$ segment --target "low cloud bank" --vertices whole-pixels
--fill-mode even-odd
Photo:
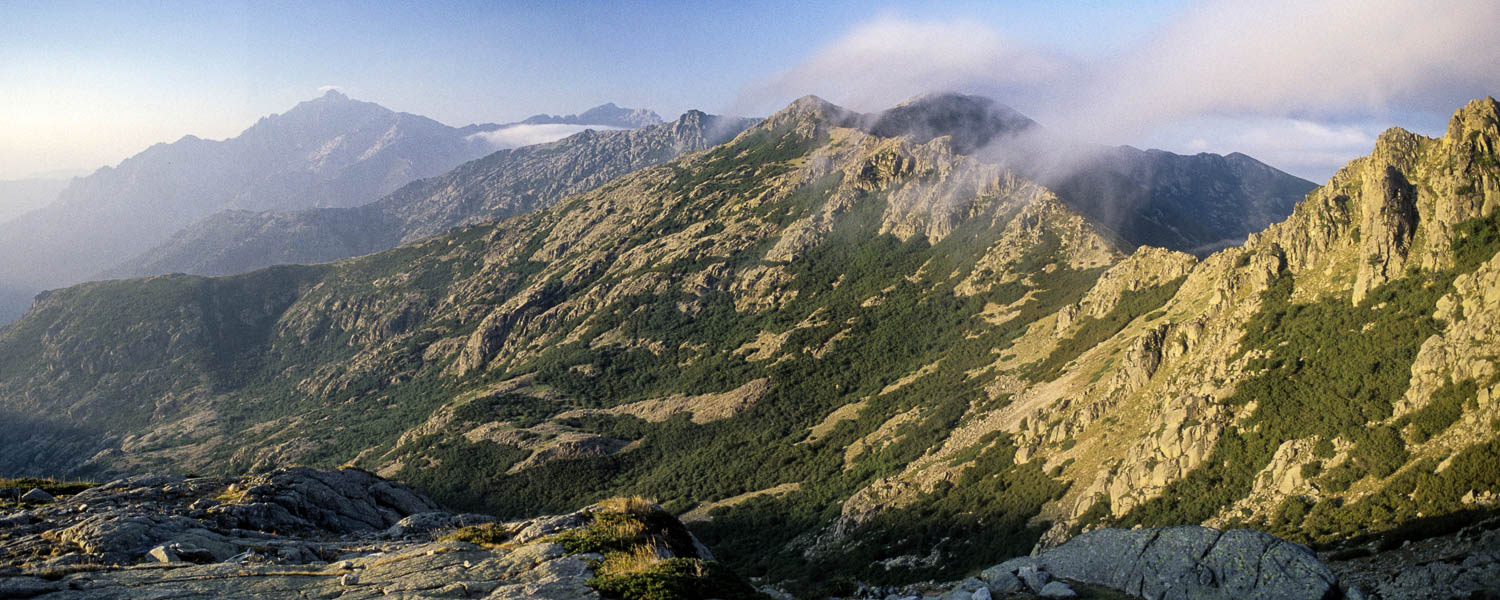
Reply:
[[[513,148],[555,141],[590,129],[598,131],[623,129],[618,127],[595,125],[551,124],[540,124],[538,125],[515,125],[492,131],[482,132],[468,136],[472,140],[481,140],[489,144],[494,150]]]

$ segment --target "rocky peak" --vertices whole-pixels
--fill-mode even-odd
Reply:
[[[775,129],[791,123],[823,124],[837,126],[844,125],[853,117],[858,117],[855,113],[831,103],[815,95],[807,95],[797,99],[786,107],[764,120],[761,126],[768,129]]]
[[[1492,152],[1496,149],[1495,140],[1500,139],[1500,104],[1492,97],[1472,100],[1454,114],[1450,121],[1447,137],[1450,141],[1461,141],[1472,136],[1481,151]]]
[[[336,89],[328,89],[322,96],[317,99],[326,102],[330,102],[351,101],[350,97]]]
[[[686,130],[702,131],[711,127],[717,119],[714,115],[710,115],[699,110],[693,109],[682,114],[676,121],[671,124],[675,133],[680,134]]]
[[[1034,121],[1009,107],[985,97],[948,93],[920,95],[870,118],[863,128],[871,134],[883,137],[909,136],[921,144],[938,137],[952,136],[954,150],[965,155],[999,138],[1011,136],[1038,126]]]

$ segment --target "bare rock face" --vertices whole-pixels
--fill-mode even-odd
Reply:
[[[384,530],[409,515],[436,511],[440,508],[430,499],[406,486],[387,481],[367,472],[358,470],[316,471],[305,467],[276,471],[261,483],[229,489],[231,494],[243,489],[243,501],[224,506],[221,521],[245,528],[266,531],[325,531],[335,533],[354,533]]]
[[[15,567],[64,561],[70,564],[134,564],[140,562],[216,562],[247,552],[261,552],[282,561],[326,558],[338,548],[337,536],[371,536],[397,525],[410,516],[441,510],[432,500],[410,488],[358,470],[319,471],[295,467],[252,478],[191,478],[145,475],[118,480],[83,491],[53,503],[0,519],[0,563]]]
[[[1369,290],[1387,282],[1403,270],[1418,223],[1415,188],[1400,171],[1388,165],[1379,178],[1367,180],[1364,195],[1375,202],[1364,214],[1361,224],[1361,255],[1365,258],[1360,264],[1354,290],[1354,302],[1360,302]]]
[[[1475,523],[1454,533],[1417,541],[1389,550],[1342,560],[1332,559],[1329,566],[1337,573],[1347,599],[1378,598],[1382,600],[1414,600],[1432,598],[1494,598],[1495,582],[1500,580],[1500,530],[1495,529],[1498,524],[1493,518],[1485,522]]]
[[[1170,528],[1133,530],[1103,529],[1085,533],[1035,558],[1035,564],[1055,577],[1110,587],[1141,597],[1173,599],[1244,598],[1321,600],[1337,593],[1335,575],[1309,549],[1254,530],[1219,531],[1205,527],[1187,526]]]
[[[1075,315],[1102,318],[1114,308],[1124,293],[1164,284],[1180,277],[1185,277],[1198,263],[1190,254],[1152,247],[1141,247],[1124,260],[1113,266],[1103,273],[1090,290],[1076,306]]]

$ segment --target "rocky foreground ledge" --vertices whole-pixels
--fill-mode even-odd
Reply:
[[[600,589],[628,599],[641,585],[653,582],[726,598],[753,597],[756,593],[726,569],[705,559],[707,554],[670,514],[637,498],[608,501],[572,514],[501,524],[483,515],[447,513],[418,491],[359,470],[318,471],[296,467],[253,478],[193,478],[149,476],[119,480],[54,501],[0,514],[0,598],[72,599],[87,598],[600,598]]]
[[[712,557],[675,518],[639,497],[611,499],[570,514],[503,523],[483,515],[449,513],[418,491],[359,470],[319,471],[294,467],[251,478],[144,476],[119,480],[70,495],[9,491],[20,508],[0,510],[0,598],[334,598],[745,599],[783,596],[772,588],[759,592]],[[1272,599],[1300,600],[1500,597],[1500,522],[1478,522],[1457,532],[1391,548],[1375,547],[1326,564],[1308,548],[1253,530],[1220,531],[1194,526],[1131,530],[1103,529],[1081,535],[1038,555],[1012,559],[963,581],[863,590],[858,597],[885,600],[972,600],[1049,598]]]
[[[862,598],[886,600],[977,600],[1035,598],[1146,598],[1154,600],[1228,599],[1299,600],[1407,600],[1500,598],[1500,517],[1477,520],[1454,532],[1403,543],[1377,539],[1320,556],[1306,547],[1251,529],[1222,531],[1198,526],[1134,529],[1102,529],[1082,534],[1038,555],[1012,559],[984,570],[979,576],[949,583],[866,590]]]
[[[1342,598],[1335,575],[1309,548],[1257,531],[1244,529],[1221,532],[1207,527],[1184,526],[1154,529],[1102,529],[1083,534],[1039,555],[1016,558],[984,570],[979,576],[941,586],[947,588],[936,595],[914,588],[872,591],[867,597],[888,600],[909,600],[934,596],[943,600],[988,600],[992,598],[1120,598],[1121,592],[1132,597],[1166,600],[1216,599],[1317,600]]]

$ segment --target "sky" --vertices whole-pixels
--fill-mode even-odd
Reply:
[[[1366,153],[1381,130],[1394,125],[1429,135],[1441,134],[1451,113],[1468,99],[1500,93],[1500,3],[1493,0],[1151,1],[821,2],[274,2],[92,2],[0,0],[0,180],[111,165],[154,144],[190,135],[222,140],[333,85],[351,96],[452,124],[515,121],[536,113],[573,114],[605,102],[654,109],[666,119],[692,109],[761,117],[810,92],[859,111],[881,110],[922,92],[958,91],[984,94],[1026,113],[1046,127],[1083,140],[1187,152],[1243,152],[1321,184],[1344,161]]]

